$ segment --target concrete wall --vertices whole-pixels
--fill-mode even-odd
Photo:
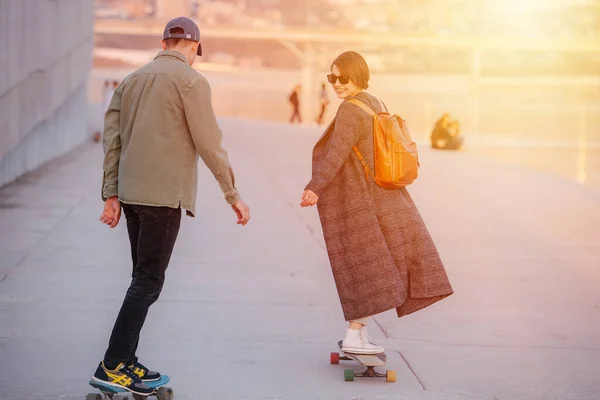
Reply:
[[[93,45],[94,0],[0,0],[0,187],[45,162],[70,150],[88,138],[86,122],[87,90],[87,81],[91,65],[91,56]]]

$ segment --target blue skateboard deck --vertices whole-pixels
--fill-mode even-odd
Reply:
[[[118,394],[130,394],[136,397],[148,397],[146,396],[136,395],[125,389],[112,386],[103,383],[95,380],[90,380],[89,383],[91,386],[99,390],[104,394],[108,394],[111,399],[111,395]],[[170,378],[166,375],[162,375],[160,379],[156,381],[147,381],[143,383],[154,389],[153,393],[147,396],[153,396],[157,395],[158,389],[170,382]],[[169,393],[170,391],[172,397],[172,390],[168,389]]]

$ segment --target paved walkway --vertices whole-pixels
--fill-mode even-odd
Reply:
[[[139,349],[144,363],[171,376],[177,399],[378,399],[592,400],[600,398],[600,194],[584,186],[552,176],[468,154],[422,151],[421,178],[410,188],[443,258],[456,293],[436,306],[399,320],[392,311],[377,316],[371,335],[388,348],[388,368],[397,370],[398,383],[359,380],[352,383],[343,382],[344,365],[329,365],[329,355],[345,328],[324,246],[316,209],[300,209],[300,194],[310,174],[310,150],[320,133],[318,129],[224,119],[222,123],[240,191],[252,208],[252,221],[244,228],[235,225],[235,215],[223,200],[216,182],[205,168],[201,168],[197,219],[184,218],[162,297],[151,309]],[[129,280],[130,264],[125,223],[112,231],[99,223],[102,146],[91,143],[0,190],[0,399],[82,399],[91,388],[86,384],[102,355]]]

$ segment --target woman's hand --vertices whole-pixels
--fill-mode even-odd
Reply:
[[[238,218],[237,224],[240,225],[245,226],[248,222],[250,219],[250,211],[248,206],[244,201],[240,200],[231,206],[235,212]]]
[[[310,190],[305,190],[302,195],[302,199],[301,204],[300,202],[301,207],[314,206],[317,202],[319,197],[312,191]]]

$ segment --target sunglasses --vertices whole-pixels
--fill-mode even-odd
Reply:
[[[327,77],[329,83],[334,84],[335,84],[338,79],[340,83],[341,84],[346,84],[349,82],[349,78],[344,76],[337,76],[334,74],[328,74]]]

